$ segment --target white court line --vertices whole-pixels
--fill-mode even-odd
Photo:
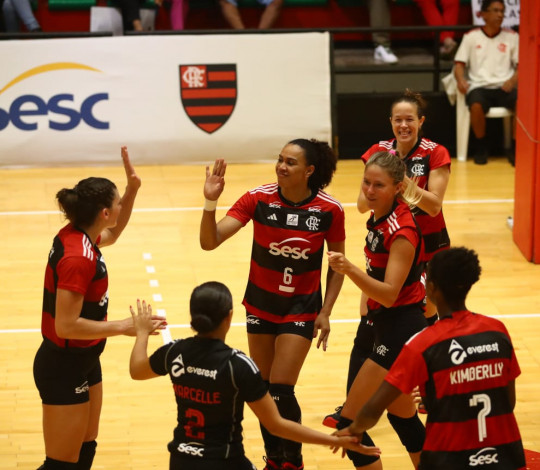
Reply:
[[[468,200],[445,200],[444,205],[474,204],[488,204],[513,203],[515,199],[472,199]],[[142,213],[151,212],[178,212],[201,211],[203,206],[199,206],[197,207],[184,207],[162,208],[134,208],[132,212],[138,212]],[[47,211],[4,211],[0,212],[0,216],[18,216],[62,214],[58,211]],[[342,207],[356,207],[357,203],[343,203]],[[228,210],[230,206],[218,206],[217,209],[222,210]]]
[[[530,314],[513,314],[491,315],[487,315],[493,318],[500,319],[519,319],[540,318],[540,313],[532,313]],[[34,329],[4,329],[0,330],[0,334],[30,333],[40,332],[40,329],[32,328]],[[331,320],[331,324],[344,323],[358,323],[359,319],[335,319]],[[191,328],[190,324],[169,324],[168,328],[174,329]],[[246,322],[233,322],[230,326],[239,327],[246,327]],[[165,310],[159,309],[155,313],[166,317]]]

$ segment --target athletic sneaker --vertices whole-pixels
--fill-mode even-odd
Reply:
[[[374,51],[374,57],[375,61],[384,63],[389,64],[395,64],[398,62],[398,58],[396,56],[388,46],[378,45]]]
[[[330,428],[336,429],[337,424],[341,416],[341,412],[343,407],[343,405],[342,405],[335,408],[335,412],[326,416],[323,420],[322,424]]]
[[[483,147],[479,147],[474,155],[474,160],[475,164],[480,165],[484,165],[488,163],[488,152],[487,148]]]
[[[263,470],[280,470],[283,468],[280,464],[273,460],[268,458],[265,456],[263,456],[263,460],[264,460],[266,464]]]
[[[297,466],[289,462],[284,462],[281,467],[281,470],[304,470],[304,466],[303,462],[299,465],[301,466]]]

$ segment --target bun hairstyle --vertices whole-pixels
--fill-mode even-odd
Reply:
[[[222,283],[213,281],[204,283],[194,289],[191,295],[190,301],[191,327],[198,333],[205,334],[215,330],[227,316],[232,309],[232,296],[230,290]]]
[[[319,141],[315,139],[305,139],[304,138],[291,140],[287,145],[297,145],[303,149],[307,165],[313,165],[315,169],[308,179],[308,185],[312,192],[316,192],[321,189],[323,189],[330,184],[337,167],[337,157],[327,142]]]
[[[418,118],[425,116],[425,111],[427,104],[420,93],[407,88],[402,95],[392,102],[391,109],[391,117],[393,113],[394,106],[399,103],[404,102],[410,103],[416,106],[417,110]]]
[[[481,272],[478,256],[475,251],[462,247],[452,247],[435,254],[428,264],[427,269],[427,280],[433,283],[436,288],[442,292],[447,302],[451,305],[463,303],[471,287],[479,280]]]
[[[85,228],[90,226],[94,223],[99,212],[104,208],[110,208],[114,200],[116,193],[116,185],[106,178],[95,177],[91,177],[80,181],[78,184],[71,189],[63,188],[55,195],[60,209],[71,223],[76,226]]]

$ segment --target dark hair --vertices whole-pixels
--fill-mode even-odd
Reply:
[[[407,88],[401,95],[392,102],[391,107],[391,111],[390,115],[392,115],[395,105],[399,103],[404,102],[410,103],[416,106],[418,117],[421,118],[425,115],[425,111],[427,104],[420,93]]]
[[[441,251],[435,254],[428,264],[427,271],[427,280],[432,282],[437,289],[441,291],[449,305],[456,305],[464,302],[467,295],[472,285],[480,279],[481,269],[478,257],[475,251],[462,247],[453,247],[446,250]]]
[[[327,142],[319,141],[315,139],[294,139],[287,144],[292,145],[297,145],[303,149],[307,165],[312,165],[315,167],[314,171],[310,176],[308,180],[308,187],[314,192],[324,188],[330,184],[337,165],[337,157]]]
[[[207,333],[216,329],[227,316],[232,308],[232,296],[230,291],[223,283],[213,281],[204,283],[194,289],[191,295],[190,301],[191,327],[199,333]]]
[[[406,173],[406,164],[398,156],[393,153],[384,151],[380,151],[373,154],[366,163],[365,169],[373,165],[379,166],[386,171],[396,184],[403,181]]]
[[[115,197],[116,185],[106,178],[94,177],[90,177],[80,181],[73,189],[63,188],[55,195],[60,209],[68,220],[76,226],[85,228],[91,226],[94,222],[98,214],[102,209],[111,207]]]
[[[503,0],[483,0],[481,6],[481,11],[487,11],[491,5],[491,4],[496,3],[502,3],[505,7],[505,1]]]

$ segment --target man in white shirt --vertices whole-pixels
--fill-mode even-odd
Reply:
[[[475,164],[486,164],[488,153],[486,138],[486,120],[485,115],[491,107],[505,107],[514,111],[517,97],[519,35],[511,29],[501,28],[504,17],[505,5],[503,0],[483,0],[481,10],[485,25],[479,28],[474,29],[465,34],[455,57],[455,63],[454,72],[459,91],[466,94],[466,101],[470,110],[472,129],[477,142],[474,157]]]

